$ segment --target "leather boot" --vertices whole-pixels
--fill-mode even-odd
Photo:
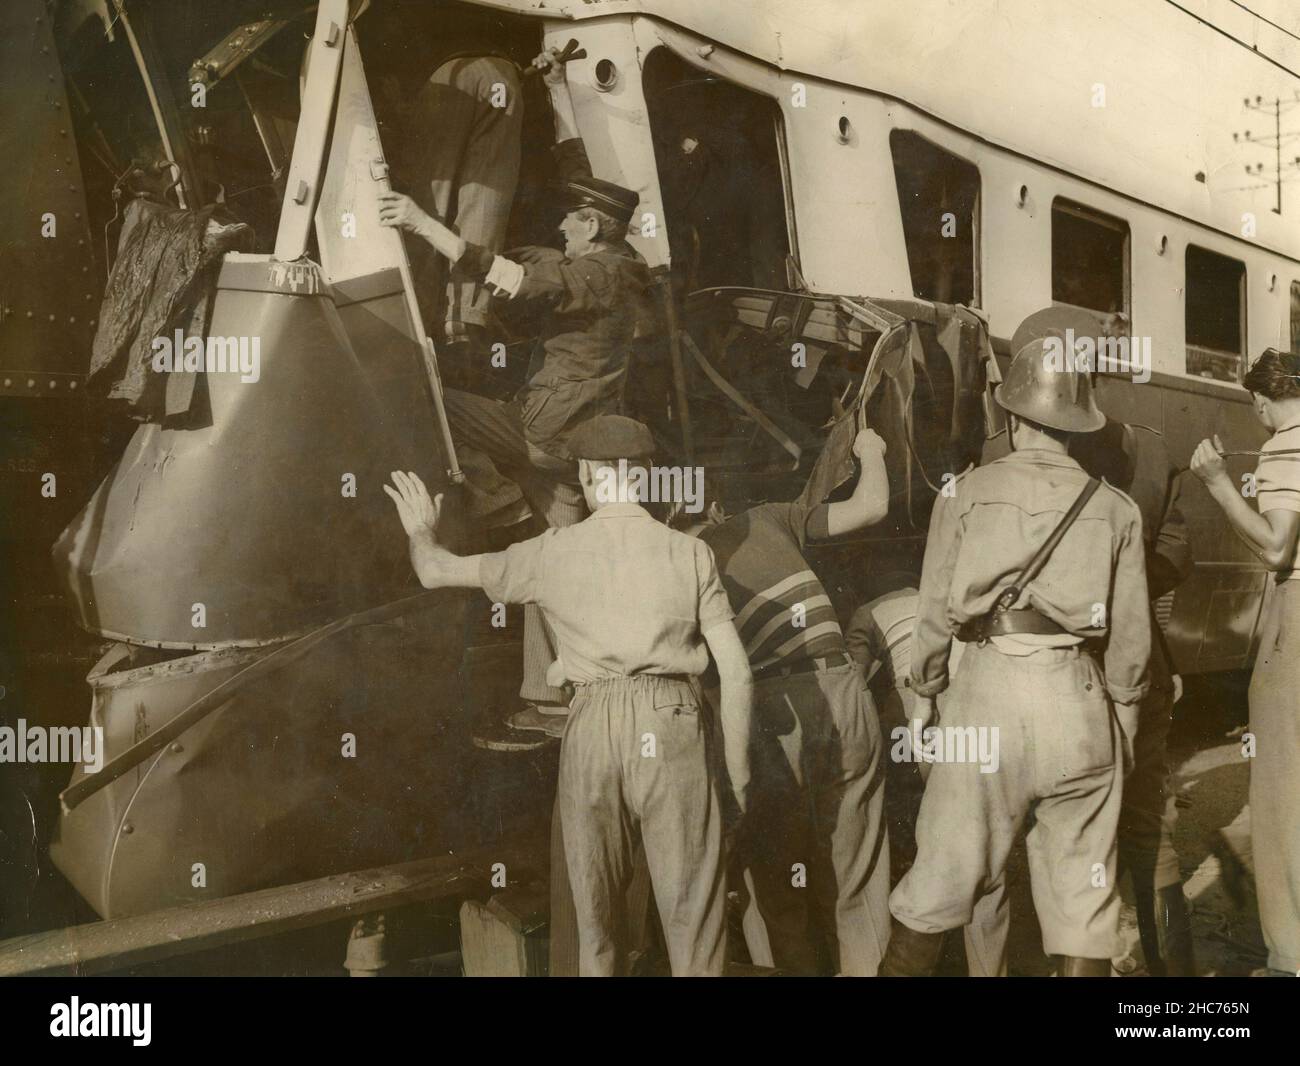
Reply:
[[[1164,975],[1172,977],[1197,976],[1190,916],[1181,883],[1157,890],[1154,912],[1163,965]]]
[[[944,942],[944,933],[923,933],[914,930],[894,918],[891,922],[891,935],[887,950],[878,970],[879,976],[896,977],[918,977],[931,976],[938,963]]]
[[[1111,960],[1065,956],[1059,956],[1057,976],[1064,977],[1109,977],[1111,973]]]
[[[1161,949],[1160,924],[1157,915],[1158,907],[1154,890],[1148,881],[1144,886],[1135,885],[1135,905],[1140,942],[1146,963],[1146,969],[1149,976],[1158,977],[1166,976],[1165,958]],[[1135,874],[1134,881],[1139,880]]]

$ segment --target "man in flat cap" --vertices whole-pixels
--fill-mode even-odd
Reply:
[[[624,239],[638,196],[634,191],[591,176],[564,74],[552,50],[533,61],[545,71],[556,116],[562,199],[569,210],[560,225],[565,250],[529,246],[508,259],[466,241],[400,194],[381,196],[380,221],[414,232],[468,276],[482,279],[501,301],[538,303],[548,306],[525,384],[509,404],[452,389],[446,393],[446,409],[454,439],[488,456],[502,473],[516,481],[537,517],[553,528],[580,522],[586,513],[581,487],[574,480],[574,458],[568,439],[576,425],[597,415],[618,413],[622,405],[631,342],[648,318],[650,275],[646,264]],[[529,706],[511,723],[558,734],[562,727],[564,693],[546,684],[545,671],[556,655],[536,609],[526,611],[522,697]]]
[[[438,544],[436,530],[441,497],[432,501],[416,474],[393,472],[394,487],[386,486],[409,538],[412,564],[424,587],[483,588],[494,601],[539,605],[552,625],[563,667],[576,692],[563,737],[556,802],[577,913],[580,975],[615,975],[624,966],[624,905],[638,836],[642,842],[674,975],[721,975],[726,937],[722,817],[714,753],[717,737],[698,684],[712,654],[721,684],[720,715],[722,751],[736,801],[743,811],[747,799],[752,691],[749,665],[711,550],[704,542],[665,527],[639,505],[635,485],[645,481],[653,437],[643,425],[621,416],[601,416],[584,422],[569,436],[590,518],[563,529],[553,529],[494,554],[457,557]]]

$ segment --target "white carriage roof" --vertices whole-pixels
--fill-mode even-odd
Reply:
[[[1255,0],[1251,9],[1274,16],[1274,24],[1227,0],[942,0],[476,0],[486,6],[553,20],[640,15],[660,19],[784,70],[892,96],[989,141],[1234,235],[1241,233],[1243,212],[1257,215],[1257,243],[1300,259],[1300,167],[1291,166],[1281,218],[1274,214],[1273,148],[1232,138],[1234,132],[1273,136],[1273,117],[1243,106],[1246,98],[1300,100],[1300,18],[1282,3]],[[1297,133],[1283,149],[1283,168],[1300,153],[1299,105],[1283,117],[1282,134]],[[1264,163],[1262,176],[1247,175],[1246,166]],[[1096,86],[1104,86],[1105,106],[1095,106]]]

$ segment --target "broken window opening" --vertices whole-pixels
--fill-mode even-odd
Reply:
[[[978,221],[980,178],[977,166],[937,146],[910,130],[896,129],[889,134],[913,295],[929,301],[974,305],[978,304]]]
[[[644,65],[644,87],[664,205],[674,284],[679,293],[728,285],[776,289],[787,288],[786,259],[791,250],[782,155],[783,130],[780,109],[773,99],[695,68],[663,46],[650,51]]]

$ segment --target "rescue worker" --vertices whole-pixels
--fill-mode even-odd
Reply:
[[[754,674],[753,786],[743,865],[749,905],[744,922],[752,962],[802,976],[819,973],[814,917],[827,935],[836,972],[851,976],[875,976],[888,936],[889,851],[883,814],[885,770],[877,711],[849,654],[829,597],[804,558],[805,544],[847,535],[883,519],[889,502],[883,440],[871,429],[862,429],[852,445],[862,471],[853,492],[847,500],[809,507],[805,501],[763,504],[724,521],[692,525],[690,529],[713,550]],[[691,517],[680,510],[675,519],[679,525]]]
[[[1295,567],[1300,522],[1300,454],[1278,454],[1300,448],[1300,355],[1267,349],[1243,377],[1258,419],[1273,434],[1263,448],[1255,474],[1257,511],[1244,499],[1240,486],[1227,472],[1218,438],[1200,441],[1191,460],[1191,470],[1203,483],[1239,537],[1276,575],[1249,689],[1249,729],[1256,745],[1250,767],[1249,801],[1253,860],[1261,926],[1268,951],[1267,969],[1273,975],[1300,976],[1300,722],[1296,694],[1300,689],[1300,568]]]
[[[1091,479],[1067,453],[1072,434],[1096,432],[1105,422],[1093,399],[1089,375],[1052,356],[1052,347],[1039,339],[1019,351],[994,397],[1007,412],[1013,453],[961,475],[951,497],[941,494],[934,506],[924,560],[912,659],[915,712],[934,726],[934,698],[948,687],[948,661],[954,635],[968,642],[933,740],[946,756],[930,769],[917,826],[918,858],[890,896],[893,928],[881,975],[926,975],[934,972],[946,931],[968,924],[985,887],[1002,877],[1011,848],[1032,813],[1028,844],[1032,888],[1046,952],[1056,956],[1062,976],[1108,976],[1118,931],[1119,898],[1115,886],[1122,777],[1136,728],[1137,704],[1145,694],[1151,641],[1140,512],[1124,493]],[[957,754],[958,742],[998,747],[996,769]],[[1084,643],[1104,641],[1104,675]]]
[[[559,228],[565,239],[564,254],[549,248],[527,247],[510,260],[465,240],[419,208],[410,198],[394,192],[381,197],[380,221],[418,234],[467,277],[484,281],[503,300],[549,307],[527,381],[510,403],[449,389],[444,401],[454,439],[489,457],[502,473],[516,480],[537,517],[553,528],[580,522],[587,512],[568,439],[577,425],[593,416],[618,412],[622,403],[630,343],[644,317],[651,278],[645,262],[623,239],[639,196],[633,191],[591,176],[562,66],[551,49],[533,62],[545,71],[557,122],[558,153],[567,174],[563,195],[569,210]],[[566,710],[564,692],[546,683],[545,671],[557,656],[541,615],[534,606],[526,611],[522,695],[527,707],[509,719],[512,725],[560,735]]]
[[[560,750],[557,802],[577,917],[580,975],[614,975],[623,964],[622,911],[638,836],[642,841],[674,975],[722,975],[726,943],[723,840],[713,731],[698,683],[712,653],[721,682],[722,753],[738,806],[745,809],[749,784],[749,723],[752,697],[749,665],[711,552],[705,543],[669,529],[635,502],[632,470],[645,469],[654,441],[646,427],[622,416],[602,416],[578,426],[570,438],[591,517],[568,528],[551,530],[494,554],[458,558],[436,542],[438,507],[416,475],[393,472],[392,496],[409,539],[413,566],[424,587],[481,587],[497,602],[539,604],[552,622],[564,669],[576,692]]]
[[[1152,633],[1150,688],[1139,705],[1133,769],[1125,780],[1119,826],[1119,863],[1132,877],[1140,937],[1149,975],[1158,976],[1195,976],[1191,925],[1177,855],[1172,844],[1177,810],[1169,784],[1167,744],[1175,696],[1173,661],[1155,618],[1154,602],[1181,584],[1192,572],[1192,560],[1186,524],[1178,505],[1179,473],[1159,432],[1141,425],[1130,425],[1107,418],[1100,431],[1072,437],[1068,453],[1089,474],[1130,495],[1142,514]],[[1001,896],[1005,886],[998,884],[978,907],[971,927],[980,927],[981,957],[968,958],[973,976],[1005,976],[1009,913]],[[1075,338],[1100,340],[1112,329],[1088,311],[1053,306],[1028,317],[1017,330],[1012,342],[1015,351],[1038,337],[1054,336],[1064,342],[1070,330]],[[981,460],[989,464],[1010,451],[1006,433],[989,440]]]

